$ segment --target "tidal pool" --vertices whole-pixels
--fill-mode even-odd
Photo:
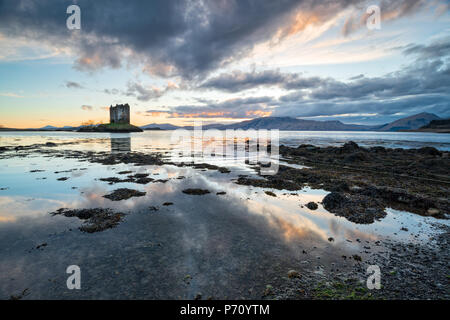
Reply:
[[[277,297],[266,292],[268,286],[276,288],[286,286],[288,270],[298,270],[313,288],[316,282],[354,273],[355,265],[363,271],[365,266],[378,263],[380,259],[388,260],[392,250],[380,243],[408,244],[432,246],[440,226],[449,226],[448,222],[390,209],[384,219],[365,225],[356,224],[327,212],[320,204],[327,191],[306,188],[296,191],[279,190],[238,185],[234,181],[241,175],[256,176],[255,168],[242,162],[213,157],[193,160],[226,166],[230,173],[169,164],[136,166],[132,164],[107,165],[30,150],[0,153],[0,299],[7,299],[19,296],[24,299],[253,299]],[[75,142],[54,147],[61,155],[68,151],[126,153],[131,151],[168,153],[172,147],[164,133],[147,133],[147,139],[135,134],[126,135],[42,133],[2,135],[1,146],[13,146],[52,142]],[[58,208],[108,208],[125,214],[122,222],[114,228],[94,233],[84,233],[78,229],[83,222],[76,217],[51,216]],[[145,174],[154,180],[144,185],[128,182],[112,184],[99,179],[111,177],[124,178],[124,171]],[[119,188],[127,188],[145,192],[145,196],[119,201],[111,201],[103,196]],[[81,268],[81,290],[68,290],[66,268],[75,264]],[[181,192],[189,188],[199,188],[211,192],[203,195],[192,195]],[[310,210],[305,205],[310,201],[320,203],[317,210]],[[362,258],[362,262],[350,258],[356,255]],[[264,191],[272,191],[276,196],[270,196]],[[357,274],[361,283],[366,280]]]

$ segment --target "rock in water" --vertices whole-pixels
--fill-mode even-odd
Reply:
[[[295,270],[289,270],[288,273],[288,277],[292,279],[293,278],[299,278],[301,277],[299,272]]]
[[[182,191],[183,193],[191,195],[202,195],[209,194],[210,192],[210,191],[205,189],[201,189],[189,188],[191,189],[186,189]]]
[[[111,200],[112,201],[117,201],[124,200],[128,199],[132,197],[136,197],[145,196],[147,192],[139,192],[141,191],[126,188],[123,188],[115,190],[113,192],[107,195],[103,196],[103,197]]]
[[[311,210],[315,210],[318,209],[318,205],[317,204],[313,202],[310,202],[306,204],[306,207]]]

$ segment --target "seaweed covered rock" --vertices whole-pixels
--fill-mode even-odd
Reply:
[[[193,188],[189,188],[191,189],[186,189],[182,191],[183,193],[191,195],[202,195],[209,194],[210,192],[209,190],[203,189]]]
[[[324,208],[335,215],[344,217],[351,222],[362,224],[368,224],[372,223],[376,220],[380,220],[386,216],[383,203],[375,198],[359,194],[347,194],[335,192],[331,192],[322,201]]]
[[[143,192],[136,190],[125,188],[122,188],[115,190],[111,193],[107,195],[103,196],[103,197],[111,200],[112,201],[117,201],[124,200],[128,199],[132,197],[138,197],[145,196],[147,192]]]
[[[54,216],[57,215],[62,215],[66,217],[76,217],[85,222],[79,227],[80,231],[91,233],[103,231],[107,229],[114,228],[122,221],[123,213],[114,212],[110,209],[106,208],[78,209],[73,209],[61,208],[54,212],[50,214]]]

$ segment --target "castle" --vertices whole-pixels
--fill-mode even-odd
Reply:
[[[127,104],[123,104],[117,105],[113,107],[111,104],[109,111],[110,109],[110,123],[130,124],[130,106]]]

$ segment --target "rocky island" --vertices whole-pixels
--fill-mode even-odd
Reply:
[[[110,111],[110,124],[102,124],[90,126],[85,126],[81,127],[76,131],[81,132],[106,132],[117,133],[140,132],[144,131],[140,128],[131,124],[130,123],[130,105],[126,104],[117,105],[113,107],[111,104],[109,111]]]

